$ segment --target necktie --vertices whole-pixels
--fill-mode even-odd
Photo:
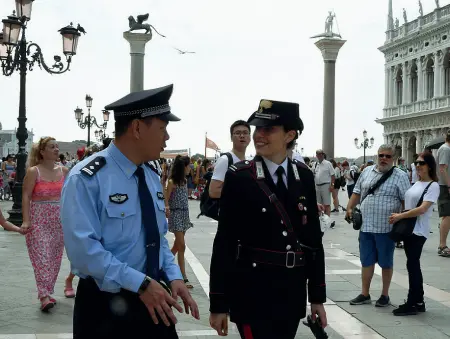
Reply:
[[[282,203],[285,203],[287,199],[288,193],[287,187],[286,186],[283,180],[283,175],[285,172],[284,168],[281,166],[279,166],[275,173],[276,173],[278,178],[277,183],[277,195]]]
[[[142,218],[142,222],[144,226],[145,234],[147,259],[146,264],[146,274],[152,278],[152,279],[159,280],[159,261],[160,237],[156,214],[153,199],[146,183],[144,169],[139,165],[135,173],[138,179],[138,191],[141,209]]]

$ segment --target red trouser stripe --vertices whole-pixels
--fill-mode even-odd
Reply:
[[[250,325],[243,325],[244,339],[254,339],[251,329]]]

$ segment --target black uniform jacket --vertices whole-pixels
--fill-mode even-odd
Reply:
[[[264,180],[271,191],[276,193],[276,187],[263,159],[257,156],[254,160],[237,163],[230,167],[226,175],[221,197],[218,230],[215,237],[210,270],[210,313],[230,313],[231,320],[235,322],[243,322],[293,316],[299,320],[306,315],[306,286],[308,281],[308,298],[310,303],[324,303],[326,299],[324,253],[316,197],[313,173],[303,163],[295,163],[301,180],[296,180],[292,166],[293,162],[289,159],[288,170],[288,200],[285,207],[299,242],[316,250],[304,249],[305,266],[292,268],[279,265],[272,265],[237,258],[238,247],[249,247],[269,251],[284,252],[296,250],[291,238],[287,236],[286,228],[278,211],[258,185],[256,180]],[[256,160],[263,164],[265,179],[257,179],[256,170]]]

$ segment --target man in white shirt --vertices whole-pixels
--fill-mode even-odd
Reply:
[[[233,123],[230,128],[231,142],[232,140],[233,146],[231,152],[229,152],[233,159],[232,163],[234,163],[245,160],[245,152],[250,142],[250,125],[246,121],[238,120]],[[209,196],[216,199],[220,198],[225,176],[229,166],[228,156],[225,154],[220,157],[216,162],[209,190]]]
[[[287,151],[288,156],[290,159],[299,161],[305,164],[306,164],[304,159],[301,154],[294,150],[296,144],[291,144],[293,145],[288,145],[292,147],[290,148],[288,148]]]
[[[413,163],[411,165],[410,179],[411,185],[414,185],[418,180],[417,172],[416,171],[416,167],[414,163],[417,159],[418,158],[418,154],[414,154],[413,159]]]
[[[331,209],[331,193],[334,188],[335,176],[335,172],[333,166],[329,161],[325,159],[325,153],[320,149],[316,151],[316,155],[318,162],[314,165],[313,170],[315,178],[317,201],[320,204],[324,205],[325,209],[325,213],[330,217]]]

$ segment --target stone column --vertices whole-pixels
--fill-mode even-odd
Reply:
[[[144,63],[145,49],[146,43],[152,39],[152,34],[138,33],[132,33],[127,31],[123,33],[123,37],[130,43],[131,67],[130,74],[130,92],[135,92],[144,90]]]
[[[386,108],[390,106],[390,100],[389,96],[390,92],[389,93],[390,89],[389,83],[390,85],[390,71],[389,67],[386,67],[385,70],[385,108]]]
[[[384,144],[388,144],[389,142],[389,135],[385,133],[383,133],[384,143]]]
[[[417,131],[416,134],[416,154],[418,154],[422,152],[423,148],[423,131]]]
[[[406,159],[407,155],[408,148],[407,150],[408,143],[407,145],[408,141],[407,133],[403,133],[401,134],[402,148],[402,153],[401,153],[403,158]]]
[[[408,92],[409,84],[409,74],[408,69],[407,62],[404,62],[403,65],[402,77],[403,85],[402,92],[403,90],[402,99],[402,104],[406,104],[409,103],[409,90]]]
[[[422,62],[419,57],[417,60],[417,69],[418,85],[417,83],[418,90],[417,97],[417,101],[420,101],[424,99],[424,73],[422,65]]]
[[[390,105],[391,107],[396,105],[395,86],[395,71],[393,67],[390,67],[390,77],[389,81],[390,85]]]
[[[440,71],[441,69],[439,60],[439,56],[437,52],[435,53],[434,54],[434,64],[433,68],[434,72],[434,97],[439,97],[440,95]]]
[[[345,40],[329,38],[323,38],[315,43],[322,53],[324,61],[324,89],[323,112],[323,125],[322,148],[329,158],[334,158],[334,141],[335,119],[335,67],[338,54],[341,47],[345,44]]]

